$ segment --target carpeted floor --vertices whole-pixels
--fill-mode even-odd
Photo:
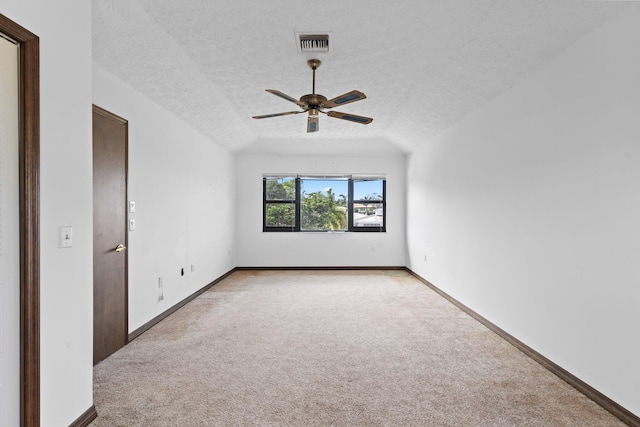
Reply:
[[[527,426],[623,426],[622,422],[524,355],[404,271],[238,271],[95,367],[94,400],[99,416],[90,426]]]

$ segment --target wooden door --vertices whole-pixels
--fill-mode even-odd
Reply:
[[[93,246],[94,310],[94,365],[125,345],[127,341],[128,328],[127,313],[127,223],[127,148],[128,128],[127,121],[98,107],[93,106],[93,187],[94,227]]]

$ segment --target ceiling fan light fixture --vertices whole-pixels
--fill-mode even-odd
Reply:
[[[271,89],[265,91],[291,102],[299,106],[302,110],[255,116],[253,116],[254,119],[261,119],[308,112],[307,125],[307,133],[313,133],[319,131],[319,113],[323,113],[331,117],[337,118],[355,123],[366,124],[372,123],[373,119],[368,117],[334,111],[326,112],[323,110],[365,99],[366,95],[359,91],[353,90],[328,100],[325,96],[315,93],[315,76],[317,68],[321,65],[320,59],[310,59],[306,62],[312,70],[312,93],[304,95],[298,100],[277,90]]]

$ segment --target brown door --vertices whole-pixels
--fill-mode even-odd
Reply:
[[[127,251],[126,213],[127,197],[127,121],[98,107],[93,106],[93,214],[94,228],[93,245],[94,311],[94,365],[125,345],[127,341]]]

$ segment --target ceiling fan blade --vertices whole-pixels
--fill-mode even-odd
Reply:
[[[337,118],[350,121],[357,123],[363,124],[367,124],[372,123],[373,119],[368,117],[334,111],[330,111],[325,114],[331,117]]]
[[[307,108],[307,104],[296,99],[280,91],[271,89],[266,89],[266,91],[279,97],[286,100],[296,104],[303,108]]]
[[[317,132],[319,129],[319,123],[318,116],[309,116],[308,119],[307,127],[307,131],[308,133]]]
[[[361,92],[356,90],[352,90],[352,91],[331,99],[322,103],[322,107],[327,108],[332,108],[338,106],[365,99],[366,95]]]
[[[252,116],[252,118],[257,119],[261,119],[274,117],[287,115],[298,114],[305,112],[306,111],[289,111],[291,112],[286,112],[271,114],[255,116]]]

